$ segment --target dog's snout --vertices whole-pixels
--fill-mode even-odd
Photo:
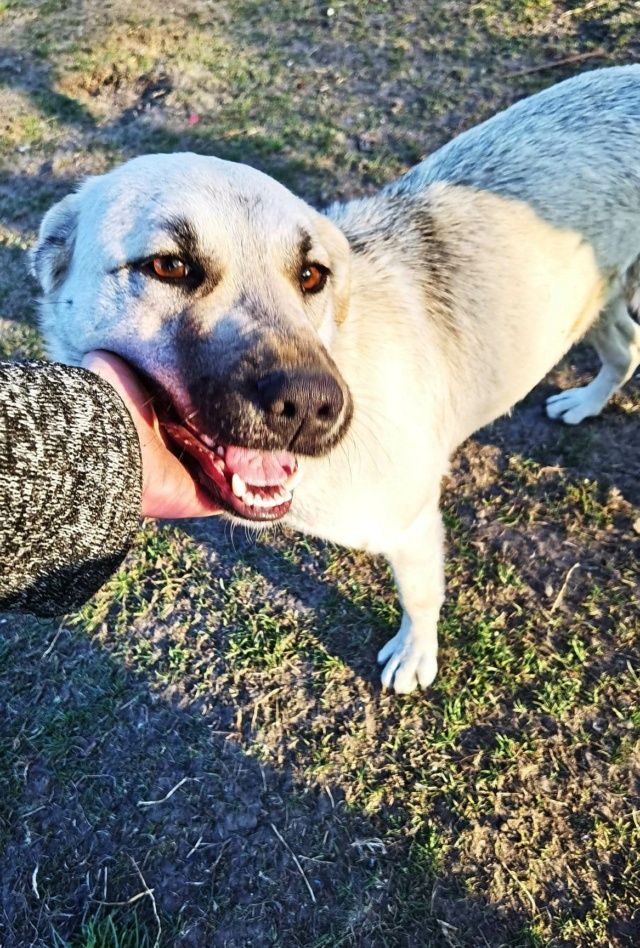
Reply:
[[[344,407],[344,395],[338,382],[329,372],[304,369],[274,371],[263,377],[257,382],[258,400],[269,426],[280,434],[288,437],[290,441],[311,441],[328,433],[339,419]]]

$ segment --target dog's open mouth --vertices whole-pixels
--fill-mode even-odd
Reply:
[[[267,452],[220,443],[191,426],[181,425],[172,421],[160,419],[160,423],[168,438],[175,454],[214,501],[230,512],[244,519],[255,521],[274,521],[284,516],[291,506],[293,493],[302,473],[294,455],[287,451]]]

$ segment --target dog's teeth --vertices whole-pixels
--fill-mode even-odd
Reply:
[[[243,502],[247,506],[253,506],[255,501],[254,494],[249,491],[244,494],[242,498]]]
[[[267,506],[266,499],[261,496],[257,494],[253,496],[253,506],[260,508]]]
[[[287,477],[282,486],[288,491],[292,491],[296,488],[300,481],[302,477],[302,469],[298,466],[294,472]]]
[[[224,458],[225,454],[225,449],[222,445],[218,445],[216,449],[216,453],[217,453],[219,457]],[[214,447],[215,442],[211,442],[211,447]]]
[[[225,467],[224,461],[220,459],[219,459],[215,461],[214,462],[214,468],[220,472],[222,473],[224,471]]]
[[[281,499],[283,503],[288,502],[292,499],[292,495],[291,491],[287,490],[281,495]]]
[[[215,442],[209,435],[202,434],[200,437],[203,443],[207,445],[209,448],[213,449],[215,446]]]
[[[234,495],[238,497],[238,498],[242,498],[246,491],[246,487],[245,483],[241,477],[236,473],[234,473],[232,479],[231,485]]]

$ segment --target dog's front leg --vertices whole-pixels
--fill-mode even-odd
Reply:
[[[383,686],[399,693],[410,693],[419,684],[426,688],[434,679],[437,672],[437,622],[444,595],[444,533],[439,507],[435,504],[424,508],[408,529],[398,537],[393,549],[385,551],[393,570],[404,612],[400,630],[379,652],[378,661],[386,664],[381,676]]]

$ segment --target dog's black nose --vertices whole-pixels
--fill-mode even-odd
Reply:
[[[265,414],[265,420],[271,429],[286,438],[288,447],[311,450],[318,439],[323,439],[331,430],[338,420],[344,407],[344,396],[340,385],[329,372],[306,369],[276,370],[257,381],[258,401]]]

